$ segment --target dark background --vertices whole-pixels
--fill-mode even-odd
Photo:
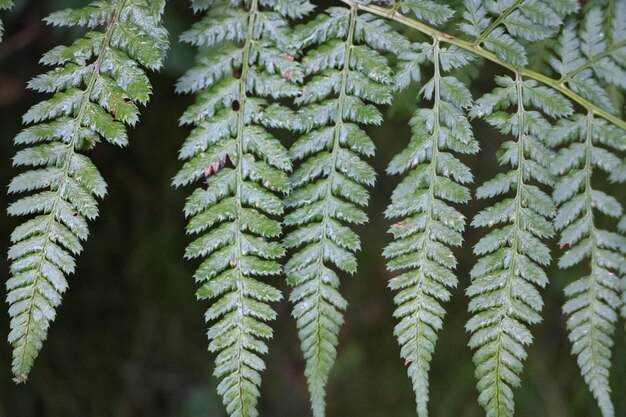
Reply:
[[[171,33],[172,47],[163,72],[152,76],[154,95],[137,128],[130,130],[131,146],[123,150],[102,143],[90,155],[109,183],[109,194],[100,206],[101,217],[91,224],[91,234],[53,326],[27,383],[15,386],[10,370],[11,348],[5,341],[10,321],[4,305],[0,318],[0,417],[148,416],[155,417],[225,416],[212,374],[212,355],[208,354],[203,312],[208,306],[195,300],[194,264],[182,259],[186,242],[182,209],[187,190],[172,190],[170,180],[181,165],[175,155],[188,130],[177,126],[177,119],[192,98],[173,94],[175,79],[193,63],[193,50],[176,42],[179,34],[195,20],[186,0],[171,0],[166,10],[166,26]],[[358,275],[343,278],[341,291],[350,303],[341,333],[338,357],[328,385],[328,417],[415,416],[414,398],[393,333],[392,296],[386,286],[389,276],[380,252],[391,237],[385,232],[389,224],[381,215],[399,178],[382,175],[372,193],[369,225],[358,229],[363,241]],[[551,285],[545,291],[544,322],[532,328],[535,337],[523,374],[523,386],[515,391],[517,417],[583,417],[600,415],[572,357],[561,310],[563,287],[577,276],[575,271],[550,270]],[[12,139],[20,129],[20,116],[40,98],[23,88],[28,79],[44,70],[37,63],[41,54],[59,43],[68,43],[81,32],[47,29],[40,20],[52,10],[83,3],[77,0],[24,1],[3,16],[7,32],[0,48],[0,184],[6,185],[17,171],[11,168]],[[471,351],[466,345],[467,300],[463,292],[469,282],[468,272],[474,261],[470,248],[485,232],[467,229],[465,248],[458,250],[460,286],[454,292],[432,365],[430,413],[434,417],[471,417],[485,415],[477,403]],[[262,387],[260,415],[266,417],[310,416],[302,359],[289,304],[285,301],[274,306],[279,312]],[[371,162],[381,175],[389,160],[409,141],[407,122],[417,94],[417,87],[399,97],[382,127],[370,130],[380,151]],[[495,174],[495,151],[504,138],[478,122],[476,131],[483,150],[479,156],[466,158],[480,183]],[[611,376],[618,416],[626,416],[626,341],[622,322],[616,334],[614,365]],[[475,98],[491,88],[494,68],[487,66],[472,87]],[[9,247],[9,235],[19,221],[1,214],[0,219],[0,247]],[[475,203],[461,208],[469,219],[481,206]],[[5,256],[0,258],[2,281],[9,275]],[[0,191],[2,213],[15,197],[7,197]],[[272,282],[286,293],[287,288],[282,278]],[[558,256],[558,246],[552,243],[553,256]]]

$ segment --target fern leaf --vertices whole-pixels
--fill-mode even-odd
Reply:
[[[547,4],[549,5],[562,16],[566,16],[570,14],[575,13],[580,9],[580,5],[578,0],[547,0]]]
[[[173,181],[175,187],[200,182],[187,201],[184,214],[189,218],[187,233],[200,235],[187,248],[185,257],[204,259],[193,277],[202,285],[196,294],[199,299],[213,301],[204,318],[211,323],[208,333],[210,351],[217,354],[214,375],[221,380],[218,389],[229,416],[236,417],[255,417],[264,362],[262,357],[268,349],[264,339],[272,338],[272,330],[268,324],[276,315],[269,304],[283,298],[279,290],[261,281],[259,277],[280,275],[281,267],[278,261],[284,254],[283,246],[274,240],[282,233],[278,218],[284,210],[280,196],[290,191],[291,161],[288,152],[267,129],[287,127],[292,116],[289,109],[268,102],[268,98],[294,97],[300,90],[293,82],[302,79],[301,69],[287,49],[289,30],[286,18],[270,8],[295,17],[304,14],[311,8],[305,1],[249,0],[245,1],[196,1],[191,4],[198,10],[210,8],[206,15],[181,37],[187,43],[210,48],[208,54],[201,54],[197,64],[180,79],[176,90],[196,94],[196,101],[181,118],[181,124],[195,126],[179,153],[185,163]]]
[[[370,198],[365,187],[373,185],[376,173],[360,156],[372,156],[376,147],[359,124],[379,124],[383,119],[374,104],[390,103],[392,74],[381,51],[400,53],[409,47],[409,42],[391,30],[384,22],[369,15],[358,15],[354,8],[332,8],[296,31],[299,48],[313,46],[302,60],[307,80],[295,103],[301,106],[293,127],[305,132],[290,149],[293,159],[300,162],[292,177],[293,192],[286,198],[286,205],[290,210],[285,219],[285,224],[293,228],[285,240],[285,247],[295,250],[285,267],[289,283],[293,288],[290,296],[306,363],[305,373],[311,397],[313,413],[317,417],[325,416],[325,387],[335,358],[339,332],[347,302],[338,291],[339,283],[338,270],[353,274],[358,269],[354,252],[360,249],[359,237],[345,224],[362,224],[368,219],[362,209]]]
[[[0,0],[0,10],[7,9],[11,9],[13,6],[13,1],[11,0]],[[4,32],[4,27],[2,22],[0,19],[0,41],[2,41],[2,39]]]
[[[547,38],[553,35],[562,23],[562,19],[564,15],[577,9],[573,5],[563,2],[543,0],[498,0],[485,2],[480,0],[465,0],[464,22],[459,26],[463,32],[474,37],[474,46],[481,46],[494,53],[499,58],[508,63],[518,66],[524,66],[528,64],[527,52],[524,46],[525,42],[536,42]]]
[[[617,110],[605,85],[626,88],[626,26],[623,17],[626,13],[626,2],[618,1],[615,6],[610,32],[605,34],[605,23],[607,19],[603,10],[598,7],[592,7],[585,15],[580,28],[577,28],[575,22],[568,22],[559,37],[556,49],[556,56],[551,61],[552,66],[561,76],[559,82],[566,85],[573,91],[608,111],[617,114]]]
[[[75,270],[75,258],[82,250],[81,242],[88,237],[87,221],[98,217],[97,199],[106,195],[106,184],[93,163],[79,152],[91,149],[101,138],[120,146],[127,145],[126,125],[133,125],[139,120],[136,102],[144,104],[148,101],[151,88],[142,66],[153,69],[160,67],[167,48],[167,33],[160,23],[160,13],[154,13],[152,3],[145,0],[124,0],[116,2],[97,2],[82,9],[69,9],[54,13],[47,19],[51,24],[70,26],[80,25],[92,27],[105,24],[105,32],[90,32],[70,46],[59,46],[44,55],[43,62],[58,67],[31,80],[28,87],[40,92],[54,93],[52,97],[33,106],[24,116],[24,123],[34,123],[16,136],[15,143],[30,146],[17,153],[13,160],[14,165],[29,167],[27,171],[15,177],[9,185],[9,193],[35,192],[9,205],[8,214],[15,216],[36,216],[17,227],[10,238],[13,244],[9,251],[12,275],[7,284],[11,329],[9,340],[13,347],[13,371],[17,382],[24,382],[46,337],[50,323],[55,317],[55,310],[68,286],[66,276]],[[94,14],[98,16],[98,23],[92,20]]]
[[[624,149],[623,132],[590,115],[577,115],[571,120],[561,120],[555,127],[550,135],[553,146],[566,145],[559,152],[551,170],[561,178],[554,191],[554,199],[560,207],[554,223],[560,233],[560,247],[567,248],[559,260],[560,268],[568,268],[580,264],[587,265],[588,274],[571,283],[565,290],[566,300],[564,311],[569,317],[568,322],[569,338],[573,345],[572,352],[577,358],[583,376],[599,405],[604,417],[611,417],[615,414],[610,396],[609,375],[614,329],[622,302],[620,298],[620,278],[624,273],[624,254],[626,250],[626,238],[616,233],[600,229],[596,220],[596,212],[618,219],[623,211],[619,202],[613,197],[593,188],[592,179],[594,172],[601,171],[610,174],[621,162],[612,152]]]
[[[624,150],[623,132],[588,114],[559,122],[552,135],[554,146],[567,144],[559,153],[553,169],[563,179],[555,189],[554,198],[560,207],[555,226],[561,231],[561,248],[570,247],[560,258],[559,267],[566,268],[580,264],[588,265],[589,274],[570,284],[565,290],[567,301],[563,309],[569,317],[568,328],[573,345],[572,353],[577,356],[582,375],[598,403],[604,417],[610,417],[615,415],[610,393],[609,376],[615,323],[624,299],[620,299],[620,276],[624,275],[626,240],[623,236],[598,228],[594,212],[616,218],[622,215],[622,207],[615,198],[593,189],[591,180],[596,170],[607,172],[612,181],[623,182],[626,178],[626,166],[614,152]],[[623,89],[626,85],[626,27],[623,17],[626,12],[626,1],[613,2],[613,10],[604,11],[598,7],[588,8],[578,29],[573,21],[564,26],[551,65],[561,76],[559,82],[608,111],[617,114],[619,110],[611,97],[610,88]]]
[[[400,10],[405,14],[412,14],[419,20],[425,21],[435,25],[440,25],[446,23],[454,14],[454,10],[449,5],[443,4],[430,0],[397,0],[392,10]]]
[[[391,204],[386,213],[387,217],[402,219],[390,228],[395,240],[384,249],[384,256],[390,259],[388,266],[389,271],[401,270],[405,272],[390,281],[389,287],[396,292],[395,302],[397,306],[394,315],[399,321],[394,331],[401,348],[401,356],[408,365],[407,373],[412,380],[417,402],[417,412],[420,417],[427,417],[428,389],[428,374],[438,332],[441,328],[445,312],[442,303],[450,299],[450,288],[457,286],[457,279],[453,271],[456,266],[456,260],[450,248],[461,245],[465,219],[451,204],[467,202],[470,198],[469,190],[463,185],[473,181],[471,171],[452,152],[467,154],[477,153],[478,147],[463,109],[471,107],[471,94],[455,77],[442,75],[440,71],[463,67],[472,57],[455,47],[442,48],[437,40],[432,44],[419,45],[418,66],[425,57],[434,64],[434,76],[422,89],[425,98],[433,101],[433,108],[418,108],[411,121],[413,135],[409,146],[393,159],[388,168],[388,173],[410,172],[394,191]]]
[[[504,142],[498,154],[499,164],[509,164],[513,169],[488,181],[478,188],[476,195],[480,199],[510,195],[474,216],[473,227],[488,227],[493,229],[474,246],[474,253],[480,257],[471,272],[472,282],[466,293],[471,299],[469,310],[473,315],[465,327],[471,334],[469,345],[475,350],[474,359],[478,381],[479,401],[486,411],[488,417],[512,417],[514,412],[513,387],[519,385],[519,378],[526,355],[525,347],[533,341],[528,326],[539,322],[543,304],[537,287],[543,288],[548,282],[544,269],[550,262],[550,252],[544,241],[554,234],[552,219],[556,211],[551,198],[539,186],[553,186],[553,179],[546,169],[553,155],[544,144],[550,129],[550,124],[539,111],[528,110],[531,106],[542,110],[547,114],[560,117],[572,113],[572,105],[556,93],[518,75],[515,79],[500,77],[496,79],[499,87],[477,101],[470,114],[482,117],[502,133],[515,135],[516,140]],[[511,106],[517,107],[515,113],[504,112]]]

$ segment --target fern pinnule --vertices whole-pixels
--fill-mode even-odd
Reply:
[[[454,14],[454,10],[451,6],[432,0],[396,0],[393,5],[390,14],[394,14],[396,10],[399,10],[403,13],[409,15],[414,15],[419,20],[425,21],[433,25],[441,25],[449,21]]]

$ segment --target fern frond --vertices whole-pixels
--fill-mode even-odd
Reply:
[[[0,10],[11,9],[13,6],[13,1],[11,0],[0,0]],[[2,22],[0,19],[0,40],[1,42],[3,37],[4,31],[4,27]]]
[[[604,29],[607,18],[602,8],[594,7],[587,11],[579,29],[574,21],[567,22],[560,36],[556,50],[557,56],[551,60],[552,67],[561,75],[559,83],[567,85],[570,89],[610,112],[619,113],[612,101],[606,87],[608,85],[626,89],[626,22],[624,18],[626,14],[626,2],[617,0],[613,14],[613,18],[610,22],[610,31],[606,34]]]
[[[345,224],[362,224],[368,220],[363,209],[370,198],[365,187],[374,184],[376,173],[360,156],[372,156],[376,147],[360,125],[379,124],[383,117],[373,104],[385,104],[391,101],[392,73],[382,52],[401,53],[409,48],[409,42],[394,32],[382,21],[367,14],[358,16],[356,8],[332,8],[308,24],[298,29],[296,35],[300,49],[313,46],[302,60],[307,80],[295,103],[301,106],[294,127],[306,133],[295,142],[290,151],[293,159],[300,162],[292,177],[293,192],[286,198],[286,205],[290,210],[284,224],[293,228],[285,240],[285,247],[295,250],[285,267],[289,283],[293,288],[290,296],[306,363],[305,373],[311,397],[313,413],[317,417],[325,416],[325,388],[330,370],[335,360],[338,335],[347,303],[338,291],[339,283],[338,270],[353,274],[358,267],[354,253],[360,249],[359,237]]]
[[[449,289],[457,286],[457,279],[453,271],[456,266],[456,260],[451,248],[461,245],[465,219],[451,204],[466,203],[470,198],[470,191],[463,185],[473,181],[473,176],[469,168],[452,153],[473,154],[479,149],[464,111],[472,105],[472,97],[467,88],[452,76],[443,76],[441,72],[462,67],[472,59],[470,55],[456,47],[442,48],[437,40],[432,44],[419,45],[420,52],[415,56],[418,66],[425,58],[434,64],[434,76],[421,90],[425,98],[433,101],[433,108],[418,108],[411,121],[412,137],[410,145],[392,160],[387,170],[391,175],[410,172],[394,191],[391,204],[386,211],[386,217],[402,219],[389,229],[395,240],[384,249],[384,256],[390,259],[388,266],[389,271],[401,270],[405,272],[392,279],[388,286],[397,293],[394,300],[397,306],[394,315],[399,321],[394,330],[401,348],[401,356],[408,365],[407,373],[412,380],[417,402],[417,412],[420,417],[427,417],[428,391],[428,373],[437,338],[445,313],[442,303],[448,301],[451,295]]]
[[[597,170],[611,175],[620,163],[620,158],[613,153],[626,149],[625,133],[590,114],[577,115],[571,120],[561,120],[550,133],[553,146],[568,145],[560,150],[552,166],[552,171],[561,178],[554,191],[554,198],[560,208],[555,219],[555,226],[560,232],[560,248],[568,248],[559,260],[559,267],[566,268],[581,264],[587,265],[589,273],[570,284],[565,290],[567,301],[563,310],[569,317],[568,322],[569,338],[573,345],[572,352],[577,358],[583,376],[599,405],[604,417],[614,417],[614,408],[610,397],[609,376],[614,329],[622,303],[620,299],[621,283],[619,277],[626,273],[624,259],[626,251],[626,238],[619,234],[599,228],[596,221],[596,212],[618,219],[623,211],[619,202],[613,197],[593,188],[592,181],[593,175]]]
[[[486,121],[504,134],[512,134],[516,140],[505,142],[498,153],[499,164],[509,164],[513,169],[499,174],[478,188],[476,196],[482,199],[508,195],[509,196],[482,211],[473,218],[472,226],[494,228],[474,246],[474,253],[480,258],[471,271],[472,283],[466,293],[471,298],[469,310],[472,315],[466,326],[471,335],[469,346],[475,350],[474,358],[480,403],[486,410],[488,417],[511,417],[515,411],[512,388],[519,385],[519,378],[526,355],[525,347],[533,341],[528,326],[539,322],[543,304],[537,287],[543,288],[549,282],[543,268],[550,264],[550,252],[544,241],[555,233],[551,220],[555,213],[554,202],[540,187],[554,185],[547,168],[553,154],[544,144],[550,130],[550,124],[540,112],[528,109],[534,107],[553,117],[566,116],[572,112],[571,104],[555,92],[517,75],[516,79],[497,77],[496,82],[500,86],[477,101],[469,115],[484,117]],[[504,111],[512,106],[516,108],[515,114]]]
[[[568,324],[573,354],[577,356],[582,375],[598,403],[604,417],[615,415],[610,393],[609,376],[614,329],[620,309],[624,301],[621,277],[625,272],[626,239],[621,235],[597,228],[595,210],[606,216],[617,218],[622,215],[622,207],[615,198],[592,188],[593,173],[598,169],[607,173],[612,181],[619,182],[626,180],[626,164],[614,152],[625,150],[626,144],[622,131],[596,118],[589,112],[587,116],[578,116],[568,121],[561,121],[551,136],[555,146],[567,144],[559,153],[553,169],[563,179],[555,189],[554,197],[560,208],[555,225],[561,232],[561,247],[570,247],[560,258],[559,267],[566,268],[580,264],[588,265],[589,274],[570,284],[565,290],[567,301],[563,310],[569,315]],[[626,13],[626,1],[614,2],[614,9],[605,11],[597,6],[588,8],[579,29],[574,22],[567,22],[560,37],[552,65],[561,76],[559,82],[601,107],[615,114],[620,113],[610,96],[610,88],[622,90],[626,87],[626,24],[623,17]]]
[[[9,205],[8,214],[15,216],[37,215],[16,228],[11,237],[13,245],[9,251],[12,276],[7,283],[11,329],[9,340],[13,347],[13,371],[17,382],[24,382],[46,337],[50,323],[55,317],[55,310],[68,286],[66,276],[75,270],[75,258],[82,250],[81,242],[88,237],[87,221],[98,217],[97,199],[106,195],[106,184],[93,163],[80,152],[92,149],[101,138],[115,145],[124,146],[128,141],[125,125],[134,126],[140,117],[136,103],[146,104],[152,89],[142,66],[152,69],[160,68],[168,45],[167,33],[160,23],[160,13],[154,13],[153,3],[146,0],[121,0],[116,2],[100,1],[81,9],[69,9],[54,13],[46,19],[52,25],[96,27],[106,25],[104,32],[91,31],[71,45],[56,47],[44,55],[42,62],[56,68],[31,80],[28,87],[39,92],[53,93],[52,97],[33,106],[23,117],[24,123],[34,123],[15,137],[15,144],[30,146],[19,151],[13,159],[13,165],[31,167],[16,177],[9,184],[9,193],[35,192]]]
[[[205,9],[214,3],[206,15],[181,37],[185,42],[208,49],[208,53],[200,53],[198,63],[179,80],[177,91],[196,93],[196,102],[181,116],[181,124],[195,126],[180,152],[180,158],[186,161],[172,182],[176,186],[200,183],[186,201],[185,214],[189,219],[187,233],[201,235],[186,248],[186,258],[204,258],[194,276],[201,286],[197,293],[198,299],[214,301],[204,317],[211,324],[208,331],[209,350],[217,354],[214,375],[221,380],[217,389],[229,415],[235,417],[255,417],[264,362],[261,357],[268,349],[264,339],[272,338],[272,330],[268,324],[276,315],[269,303],[282,299],[280,291],[258,278],[281,274],[281,266],[278,262],[285,252],[281,244],[272,239],[281,235],[281,225],[277,219],[284,211],[281,196],[290,190],[291,161],[288,152],[267,129],[287,127],[292,114],[288,108],[268,103],[269,98],[293,97],[301,91],[292,81],[302,80],[301,69],[287,49],[290,39],[286,18],[270,8],[295,16],[306,13],[310,8],[307,2],[282,0],[196,1],[191,4],[196,10]]]
[[[578,1],[538,0],[496,0],[492,1],[472,0],[465,0],[464,21],[460,26],[461,31],[473,37],[473,46],[483,46],[486,50],[495,53],[497,57],[508,63],[518,66],[525,66],[528,62],[527,53],[523,42],[535,42],[552,36],[562,23],[563,16],[578,9]]]

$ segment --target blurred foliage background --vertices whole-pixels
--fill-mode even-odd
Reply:
[[[178,35],[195,20],[186,0],[170,0],[166,13],[166,25],[171,33],[172,47],[163,72],[153,76],[154,95],[139,124],[131,133],[131,146],[123,151],[103,143],[91,154],[109,184],[109,194],[101,205],[101,217],[91,225],[91,235],[49,336],[27,384],[16,386],[10,376],[11,347],[0,342],[0,417],[140,417],[174,417],[225,416],[212,375],[212,358],[207,352],[203,313],[207,306],[195,301],[194,264],[182,260],[186,241],[182,211],[185,192],[173,190],[168,184],[179,166],[176,151],[187,133],[176,121],[192,98],[173,94],[174,82],[193,61],[193,50],[177,42]],[[359,229],[363,244],[358,275],[344,278],[341,289],[350,303],[342,333],[338,357],[328,388],[328,416],[396,417],[415,416],[413,393],[393,334],[392,295],[385,285],[389,278],[381,252],[390,237],[385,233],[389,223],[381,216],[398,179],[382,175],[390,158],[408,142],[408,124],[418,87],[399,96],[383,124],[372,132],[379,150],[372,164],[381,174],[369,208],[371,223]],[[544,322],[533,328],[535,343],[531,346],[523,377],[523,386],[515,391],[518,417],[599,417],[595,402],[585,387],[567,341],[564,316],[561,312],[562,290],[577,271],[550,271],[551,284],[545,291]],[[16,171],[11,168],[12,140],[21,127],[20,117],[39,97],[23,88],[28,79],[44,70],[37,64],[41,54],[57,44],[70,42],[78,33],[48,29],[40,20],[53,10],[86,3],[79,0],[22,0],[4,17],[7,33],[0,47],[0,184],[7,184]],[[484,415],[477,403],[471,356],[464,325],[468,318],[465,293],[474,259],[470,249],[484,232],[467,229],[465,247],[458,251],[460,287],[454,292],[432,365],[430,410],[433,417],[472,417]],[[302,359],[288,301],[276,305],[279,315],[264,377],[260,410],[262,417],[310,416]],[[495,153],[503,138],[486,126],[478,124],[476,132],[484,151],[468,160],[479,184],[496,170]],[[612,381],[618,416],[626,413],[626,340],[623,325],[617,330]],[[492,88],[495,68],[485,66],[472,87],[475,98]],[[4,215],[0,216],[0,247],[7,248],[16,221]],[[9,319],[5,307],[0,314],[0,334],[5,341]],[[469,219],[481,206],[476,203],[461,208]],[[5,255],[0,258],[0,275],[6,278],[9,270]],[[1,192],[3,214],[12,199]],[[553,256],[558,256],[558,246],[553,242]],[[321,8],[334,2],[316,2]],[[285,282],[277,284],[286,293]],[[294,139],[285,136],[286,145]]]

